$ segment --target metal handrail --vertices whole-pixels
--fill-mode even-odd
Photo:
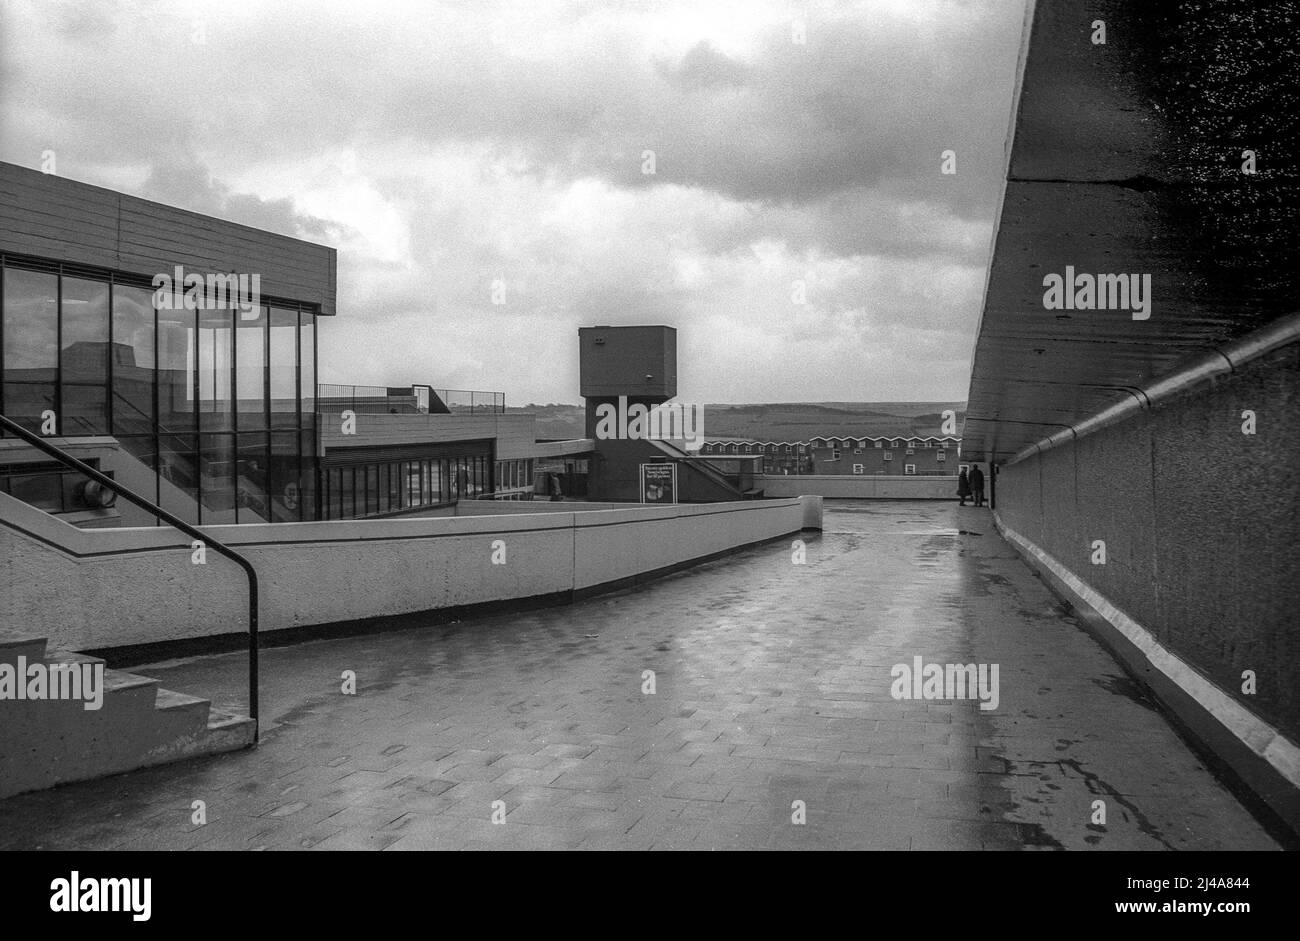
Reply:
[[[242,568],[248,577],[249,613],[249,717],[253,722],[255,744],[259,739],[259,673],[258,656],[259,646],[258,623],[259,596],[257,575],[251,563],[243,556],[162,508],[135,493],[118,482],[0,414],[0,429],[15,435],[37,449],[110,489],[133,504],[165,521],[183,533],[211,548],[218,554],[226,557]]]

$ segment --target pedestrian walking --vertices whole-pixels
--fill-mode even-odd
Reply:
[[[967,472],[964,468],[959,473],[957,485],[957,494],[959,498],[959,505],[966,506],[965,501],[971,494],[971,490]]]
[[[984,505],[984,476],[982,471],[978,465],[973,465],[970,472],[969,479],[970,485],[974,499],[974,504],[977,508]]]

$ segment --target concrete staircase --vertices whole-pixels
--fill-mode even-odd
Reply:
[[[102,660],[71,652],[47,651],[47,638],[0,630],[0,706],[0,797],[206,754],[235,750],[254,744],[253,720],[214,709],[209,701],[160,688],[156,679],[104,668],[101,707],[96,710],[84,709],[86,699],[15,699],[4,688],[6,664],[16,670],[20,662],[42,665],[42,671],[54,665],[74,666],[104,664]]]

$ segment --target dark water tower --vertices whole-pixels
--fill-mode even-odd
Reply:
[[[579,329],[580,351],[580,393],[586,400],[586,437],[595,437],[597,405],[608,403],[617,408],[620,396],[626,396],[627,406],[638,403],[648,407],[665,402],[677,395],[676,358],[676,329],[668,326],[630,326],[620,327],[598,326]]]

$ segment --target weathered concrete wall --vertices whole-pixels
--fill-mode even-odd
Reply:
[[[1296,631],[1295,587],[1300,581],[1300,520],[1295,496],[1300,490],[1300,425],[1294,419],[1300,395],[1300,346],[1292,345],[1255,361],[1209,387],[1180,396],[1071,444],[1003,468],[997,480],[997,509],[1004,523],[1052,556],[1240,704],[1294,739],[1300,738],[1300,636]],[[1254,670],[1259,683],[1255,695],[1242,694],[1242,672]],[[1094,539],[1105,541],[1106,564],[1092,564]],[[1243,434],[1243,410],[1256,413],[1256,435]]]
[[[382,414],[362,413],[356,414],[355,435],[342,435],[342,409],[331,406],[320,411],[320,436],[323,447],[330,450],[360,447],[448,442],[492,438],[496,440],[496,460],[526,459],[535,456],[534,436],[535,416],[531,413],[417,414]]]
[[[268,631],[414,613],[433,609],[588,590],[801,530],[811,519],[804,499],[690,506],[626,507],[620,509],[491,516],[204,527],[206,531],[247,556],[260,574],[262,630]],[[53,647],[92,649],[243,632],[246,624],[246,583],[242,570],[209,550],[205,565],[192,564],[189,541],[166,527],[82,531],[0,493],[0,618],[5,626],[47,634]],[[505,545],[505,564],[493,564],[494,541]]]
[[[760,475],[755,478],[755,487],[763,490],[767,498],[779,498],[804,495],[816,495],[830,499],[949,499],[956,500],[957,478],[953,477],[839,475]]]

